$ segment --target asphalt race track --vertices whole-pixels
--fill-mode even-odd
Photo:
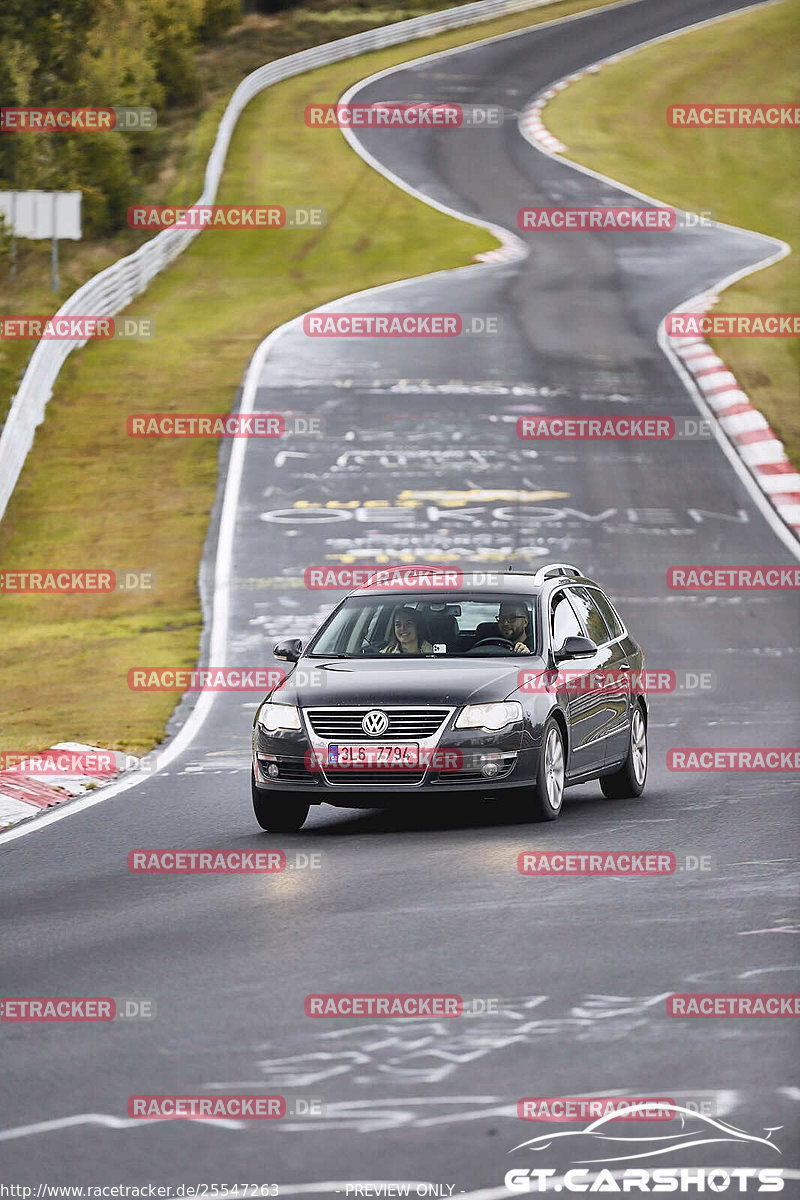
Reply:
[[[796,830],[797,780],[793,774],[675,774],[665,767],[669,748],[797,745],[797,606],[791,592],[678,593],[666,588],[667,568],[687,563],[792,565],[795,559],[712,437],[659,442],[522,442],[515,434],[519,415],[664,415],[696,421],[699,411],[655,341],[658,322],[684,299],[769,253],[762,238],[709,227],[671,232],[522,233],[528,257],[424,278],[337,303],[335,309],[497,315],[500,334],[449,339],[310,339],[297,327],[275,340],[260,377],[255,408],[322,417],[324,437],[247,443],[230,578],[229,664],[264,665],[277,636],[307,636],[340,594],[308,591],[301,581],[307,564],[442,560],[473,569],[529,568],[549,560],[575,562],[608,589],[654,666],[708,673],[714,687],[652,697],[649,784],[641,801],[606,801],[596,783],[568,791],[562,820],[547,826],[504,824],[491,810],[354,812],[317,807],[298,835],[262,835],[252,817],[247,776],[254,695],[220,694],[186,752],[141,785],[0,845],[4,995],[152,997],[157,1010],[149,1022],[6,1024],[3,1053],[14,1086],[0,1094],[0,1178],[24,1184],[229,1183],[323,1184],[315,1194],[335,1196],[352,1180],[431,1181],[459,1193],[499,1188],[510,1167],[568,1167],[579,1155],[559,1141],[537,1156],[514,1146],[549,1129],[516,1118],[518,1098],[592,1094],[665,1097],[706,1106],[751,1135],[770,1136],[780,1149],[724,1144],[682,1151],[667,1166],[796,1167],[798,1088],[793,1088],[791,1020],[670,1020],[664,1002],[670,992],[794,992],[797,966],[791,839]],[[357,101],[425,99],[504,105],[508,118],[500,130],[360,133],[363,149],[415,188],[461,212],[515,230],[520,206],[631,203],[624,193],[533,150],[512,117],[549,82],[629,45],[744,5],[708,0],[643,0],[410,66],[360,88]],[[498,1014],[452,1021],[312,1021],[303,1014],[308,992],[444,992],[499,1001]],[[135,1093],[268,1093],[323,1101],[324,1113],[272,1122],[129,1121],[126,1102]],[[711,858],[710,869],[660,879],[521,877],[516,854],[531,848],[667,850]],[[319,855],[319,867],[270,876],[131,875],[125,857],[134,847],[272,848]],[[209,532],[205,585],[209,598],[219,511]],[[176,714],[174,733],[191,711],[187,700]]]

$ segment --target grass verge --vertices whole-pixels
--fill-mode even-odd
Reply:
[[[774,266],[747,277],[724,292],[713,312],[797,312],[800,308],[800,162],[797,129],[676,129],[666,125],[667,106],[685,103],[795,103],[800,89],[800,63],[796,51],[800,14],[800,0],[783,0],[779,4],[732,17],[640,51],[573,84],[551,102],[545,112],[546,127],[566,144],[568,157],[680,208],[711,210],[715,219],[781,238],[792,247],[792,254]],[[800,468],[800,341],[790,338],[709,338],[784,445],[792,462]]]
[[[306,0],[304,5],[276,15],[249,13],[215,43],[197,50],[194,57],[202,91],[198,103],[164,109],[159,112],[157,164],[149,182],[141,181],[141,203],[192,203],[201,192],[204,169],[218,123],[230,95],[242,78],[264,63],[327,41],[458,4],[461,0],[398,0],[388,6],[369,0]],[[0,277],[4,281],[0,298],[0,317],[21,314],[51,315],[84,281],[145,241],[149,236],[123,227],[115,236],[60,243],[60,285],[57,294],[51,288],[50,242],[21,240],[17,243],[17,272],[12,280],[8,253],[0,245]],[[0,428],[34,347],[32,342],[0,341]]]
[[[197,659],[201,622],[197,581],[201,551],[216,488],[218,447],[210,442],[138,441],[125,436],[126,415],[143,411],[226,413],[250,353],[265,334],[291,317],[347,292],[466,263],[495,242],[488,234],[440,214],[406,195],[364,164],[336,131],[308,130],[303,123],[303,108],[312,101],[336,101],[347,86],[375,71],[421,55],[599,6],[598,0],[573,0],[362,57],[283,82],[252,101],[239,121],[228,156],[218,203],[321,203],[328,211],[328,224],[320,233],[218,231],[203,233],[128,311],[129,315],[153,317],[157,334],[153,341],[96,343],[70,356],[0,529],[0,561],[4,568],[141,568],[155,572],[156,590],[89,597],[0,594],[3,653],[0,662],[0,748],[29,751],[67,738],[141,753],[159,742],[177,698],[174,693],[134,693],[127,690],[126,673],[133,665],[191,667]],[[210,109],[200,122],[168,199],[194,198],[219,113]]]

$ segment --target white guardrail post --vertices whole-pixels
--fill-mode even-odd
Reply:
[[[221,119],[205,173],[203,191],[195,205],[209,205],[214,202],[233,130],[243,109],[252,98],[275,83],[308,70],[368,52],[513,13],[551,4],[555,0],[475,0],[462,6],[425,15],[330,42],[268,63],[247,76],[236,88]],[[0,520],[5,511],[35,437],[62,365],[73,350],[82,347],[86,341],[48,340],[37,343],[0,436]],[[173,261],[202,229],[166,229],[83,284],[57,311],[56,316],[71,315],[114,316],[127,306],[134,297],[144,292],[151,279]]]

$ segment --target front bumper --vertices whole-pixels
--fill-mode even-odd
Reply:
[[[370,807],[379,807],[418,796],[451,798],[471,792],[477,795],[532,785],[538,768],[538,747],[531,744],[520,723],[497,733],[446,728],[425,765],[407,769],[354,768],[332,771],[324,767],[325,758],[314,758],[314,748],[304,734],[292,730],[269,735],[258,726],[253,741],[253,769],[257,787],[266,794],[271,791],[301,795],[309,802],[353,807],[360,803]]]

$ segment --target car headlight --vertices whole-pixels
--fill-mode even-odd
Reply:
[[[258,719],[258,724],[268,732],[274,732],[280,730],[301,730],[299,711],[296,706],[269,702],[262,706]]]
[[[507,702],[467,705],[460,714],[455,723],[455,728],[479,728],[493,731],[497,731],[512,723],[522,719],[522,707],[518,701],[507,701]]]

